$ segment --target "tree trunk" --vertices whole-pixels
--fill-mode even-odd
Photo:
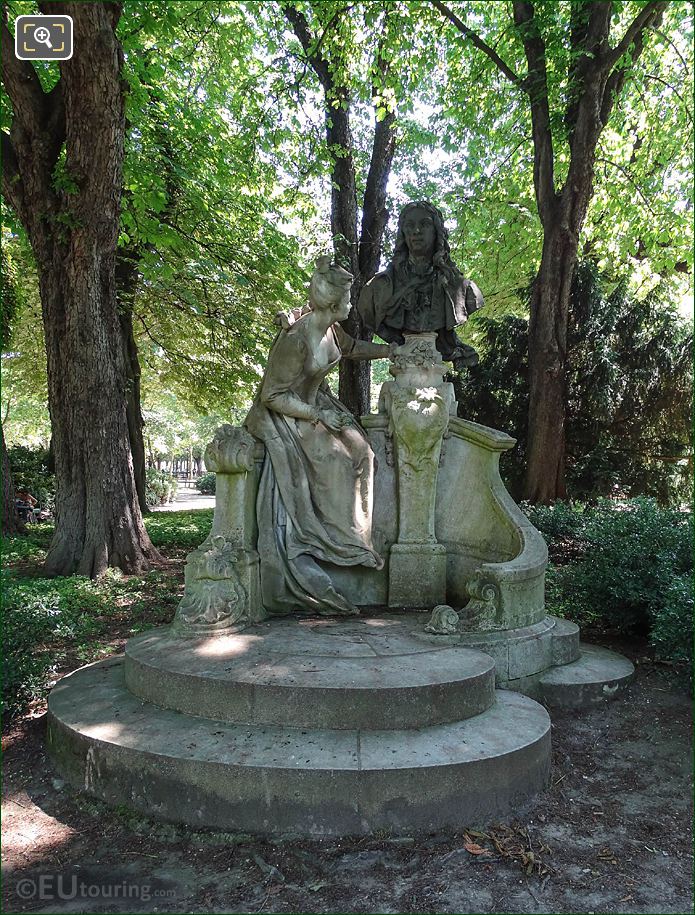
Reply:
[[[282,8],[323,88],[327,146],[333,158],[331,204],[331,225],[336,259],[356,277],[351,292],[352,310],[341,326],[356,339],[367,339],[356,308],[362,286],[378,269],[383,233],[388,215],[385,209],[385,191],[395,147],[394,113],[390,112],[382,121],[376,123],[372,155],[363,204],[363,218],[359,245],[357,230],[358,213],[353,141],[350,128],[350,98],[348,88],[335,82],[333,70],[311,33],[308,21],[303,12],[288,4]],[[366,360],[342,360],[339,367],[339,398],[356,417],[370,411],[370,363]],[[383,79],[390,65],[382,55],[383,41],[377,52],[375,63]]]
[[[529,401],[527,471],[524,497],[534,503],[548,504],[566,496],[565,479],[566,360],[569,295],[577,259],[577,247],[559,225],[545,232],[541,264],[534,284],[530,306],[529,339]]]
[[[15,497],[15,488],[13,482],[7,449],[4,437],[4,427],[2,430],[2,534],[6,536],[25,533],[25,528],[16,510]]]
[[[49,95],[44,94],[32,65],[13,58],[8,28],[3,29],[3,75],[14,112],[9,139],[3,134],[7,172],[2,179],[9,199],[26,227],[37,263],[47,354],[49,408],[52,424],[57,486],[55,534],[45,562],[48,574],[68,575],[74,572],[94,577],[114,565],[128,572],[142,572],[159,557],[144,528],[135,485],[126,414],[127,376],[116,302],[115,261],[119,225],[125,126],[123,84],[121,80],[122,50],[114,32],[122,8],[117,3],[62,3],[59,11],[72,15],[77,39],[73,59],[60,63],[61,79]],[[56,188],[52,178],[64,140],[65,158],[59,165],[63,179]],[[49,14],[55,7],[47,2],[40,8]]]
[[[354,164],[352,154],[353,143],[349,125],[348,109],[333,109],[326,98],[327,143],[330,150],[341,150],[341,154],[335,156],[331,177],[332,188],[331,199],[331,226],[336,259],[358,279],[359,275],[359,266],[357,236],[357,197]],[[339,398],[355,416],[370,412],[370,366],[367,360],[342,360],[339,367]],[[351,294],[352,307],[348,317],[341,325],[352,337],[360,339],[363,334],[356,307],[359,288],[358,283],[353,283]]]
[[[118,313],[124,351],[125,368],[127,381],[126,390],[126,411],[128,431],[133,463],[134,476],[140,509],[144,515],[150,511],[146,499],[146,457],[143,433],[144,423],[141,407],[141,388],[140,384],[141,372],[137,346],[133,332],[133,315],[134,301],[139,275],[136,257],[125,254],[118,254],[116,266],[116,281],[119,305]]]

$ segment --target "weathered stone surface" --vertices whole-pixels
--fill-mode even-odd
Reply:
[[[156,819],[182,821],[191,825],[273,834],[290,832],[316,836],[366,833],[385,828],[403,834],[415,829],[459,828],[464,823],[482,823],[513,813],[546,785],[549,774],[550,729],[548,715],[540,705],[517,694],[501,692],[490,710],[466,721],[407,731],[297,729],[228,724],[155,707],[131,695],[124,686],[121,660],[111,659],[83,669],[63,679],[52,692],[49,703],[49,749],[61,772],[76,787],[112,804],[124,803]]]
[[[539,693],[544,703],[550,707],[581,708],[613,698],[623,691],[634,676],[634,667],[628,659],[616,653],[604,648],[581,643],[579,659],[571,663],[552,668],[539,677]]]
[[[266,372],[243,425],[266,447],[256,504],[262,602],[267,612],[284,613],[307,609],[327,615],[354,615],[358,612],[350,597],[336,588],[326,564],[382,568],[383,560],[372,545],[372,494],[374,470],[373,454],[366,435],[348,409],[333,396],[324,379],[345,354],[351,358],[374,359],[390,355],[390,347],[352,338],[341,327],[349,312],[352,275],[326,257],[319,257],[310,282],[310,307],[277,317],[281,327],[268,356]]]
[[[252,627],[241,633],[193,641],[174,640],[164,628],[130,639],[126,646],[125,669],[126,684],[132,693],[159,706],[213,719],[304,728],[371,729],[417,728],[469,718],[488,709],[494,700],[494,663],[488,654],[458,646],[423,644],[404,619],[386,615],[337,624],[314,619],[303,624],[290,618]]]
[[[438,605],[433,610],[430,620],[425,627],[425,631],[431,633],[438,635],[452,635],[456,633],[458,629],[459,621],[458,615],[454,609],[447,605]]]
[[[405,205],[399,216],[393,260],[388,267],[365,283],[357,307],[365,326],[388,342],[402,343],[404,334],[435,332],[437,349],[445,359],[452,361],[457,370],[477,363],[478,357],[472,347],[462,343],[453,330],[455,326],[464,323],[469,315],[483,305],[483,297],[476,285],[463,277],[451,258],[447,232],[441,211],[428,201],[418,201]]]
[[[559,666],[574,662],[580,658],[580,632],[577,624],[561,618],[553,618],[555,623],[552,635],[552,665]]]
[[[430,609],[433,604],[442,603],[446,600],[446,546],[436,543],[396,543],[391,547],[389,559],[389,580],[388,603],[389,607]]]

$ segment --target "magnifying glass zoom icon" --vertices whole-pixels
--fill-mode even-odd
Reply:
[[[33,35],[34,39],[37,43],[41,43],[46,45],[50,49],[52,49],[52,45],[50,39],[50,31],[45,27],[41,26],[36,28]]]

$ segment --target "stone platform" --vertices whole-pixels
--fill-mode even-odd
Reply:
[[[544,707],[517,692],[495,689],[495,664],[491,655],[473,647],[433,640],[423,635],[423,616],[386,614],[342,620],[297,617],[257,624],[242,632],[190,641],[174,637],[164,628],[129,641],[125,657],[99,662],[62,679],[49,698],[49,749],[62,773],[76,786],[110,803],[127,805],[153,817],[192,825],[273,834],[291,833],[316,836],[454,828],[510,815],[544,788],[550,772],[550,720]]]

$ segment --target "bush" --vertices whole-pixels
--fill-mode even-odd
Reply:
[[[192,550],[198,547],[208,535],[212,526],[213,514],[213,509],[199,509],[201,510],[161,512],[154,513],[145,517],[145,525],[153,545],[157,547],[168,548],[172,547]]]
[[[196,485],[199,491],[204,494],[216,494],[216,473],[207,473],[198,479]]]
[[[14,446],[8,449],[8,454],[13,481],[16,491],[26,490],[37,499],[40,507],[47,511],[53,511],[55,503],[56,482],[54,473],[49,471],[49,453],[47,449],[38,448],[33,450],[23,446]]]
[[[602,500],[594,507],[578,507],[560,503],[553,508],[527,507],[527,514],[553,547],[562,538],[573,537],[580,559],[550,568],[547,580],[549,610],[583,623],[601,623],[621,633],[647,635],[659,658],[671,661],[692,660],[692,616],[693,602],[690,584],[692,569],[691,547],[693,523],[692,513],[659,507],[655,500],[646,498],[620,502]]]
[[[2,635],[4,664],[3,669],[2,712],[11,714],[42,694],[55,668],[55,654],[50,648],[50,642],[55,639],[77,639],[89,644],[98,628],[95,617],[110,610],[111,604],[103,590],[103,586],[86,578],[78,577],[47,579],[20,579],[9,573],[3,573]]]
[[[156,468],[148,468],[146,472],[146,477],[145,481],[146,489],[146,499],[147,505],[152,507],[163,504],[166,504],[174,501],[178,488],[178,484],[176,480],[172,478],[164,471],[157,470]]]

